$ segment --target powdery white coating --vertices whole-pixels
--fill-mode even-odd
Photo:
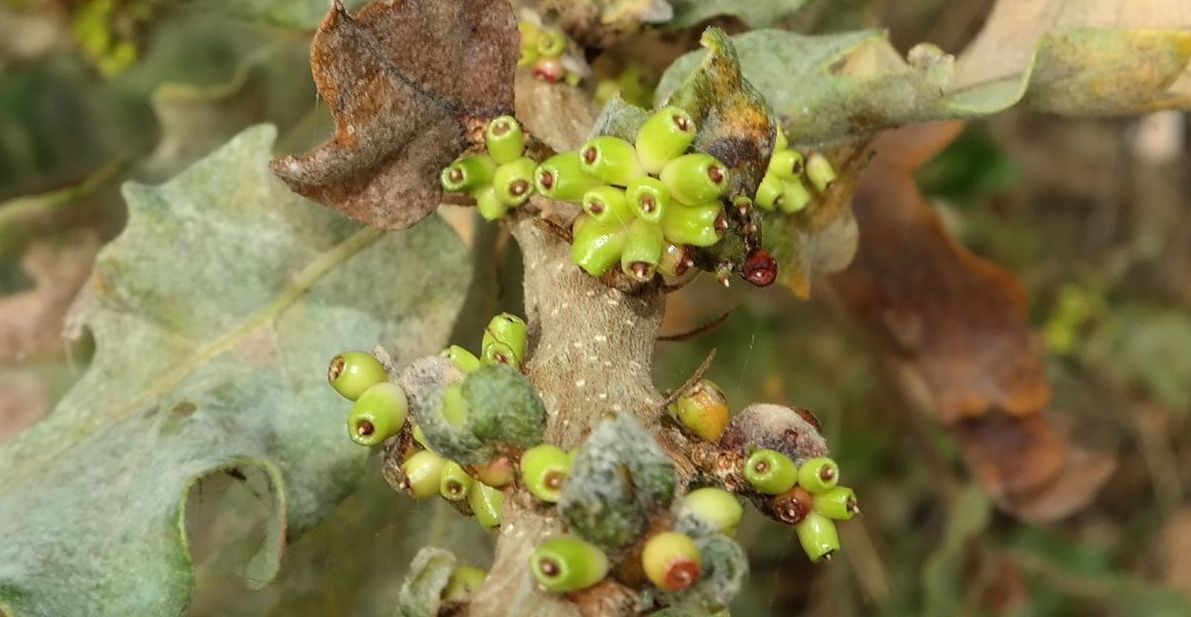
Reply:
[[[810,458],[828,455],[827,445],[817,426],[817,421],[809,411],[774,404],[758,403],[749,406],[733,416],[720,442],[721,447],[736,449],[745,455],[756,449],[771,449],[783,453],[800,465]]]

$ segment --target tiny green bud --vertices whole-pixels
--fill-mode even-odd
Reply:
[[[618,223],[624,225],[631,221],[634,216],[632,210],[629,208],[624,190],[608,185],[601,185],[586,192],[582,198],[582,208],[593,221],[607,225]]]
[[[478,523],[485,528],[492,528],[501,525],[504,500],[504,495],[502,491],[481,482],[474,485],[468,494],[468,503]]]
[[[729,420],[729,409],[726,397],[718,385],[708,379],[702,379],[681,395],[672,406],[672,411],[680,423],[701,438],[710,442],[717,442],[725,430]]]
[[[401,469],[403,476],[402,486],[414,499],[423,499],[439,494],[441,474],[447,460],[428,450],[421,450],[412,455],[401,464]]]
[[[370,354],[365,352],[344,352],[334,357],[330,363],[328,371],[328,381],[335,390],[347,399],[354,401],[368,389],[374,385],[387,380],[388,376],[382,364]]]
[[[667,106],[657,111],[643,124],[636,138],[636,149],[643,166],[648,173],[657,174],[672,160],[685,153],[695,138],[696,132],[695,124],[687,112],[676,106]]]
[[[718,199],[726,191],[728,184],[728,169],[714,157],[705,153],[693,153],[678,157],[666,165],[661,172],[660,178],[669,190],[673,197],[684,204],[691,205],[699,204]]]
[[[836,178],[836,173],[828,159],[819,152],[814,152],[806,159],[806,174],[812,184],[818,192],[823,192]]]
[[[760,449],[753,452],[747,459],[743,472],[745,478],[754,489],[764,494],[777,495],[785,492],[795,485],[799,477],[798,468],[790,458],[777,451],[765,449]]]
[[[442,600],[449,602],[466,602],[471,596],[483,583],[488,573],[480,568],[466,565],[459,565],[453,570],[441,595]]]
[[[727,228],[728,220],[719,202],[712,201],[704,204],[685,207],[681,206],[669,208],[662,220],[662,227],[665,238],[669,241],[699,247],[706,247],[716,244],[722,237]]]
[[[638,158],[633,145],[622,139],[612,136],[600,136],[588,141],[579,151],[582,168],[588,173],[607,183],[622,187],[626,186],[633,180],[646,174]]]
[[[813,509],[817,512],[832,519],[841,520],[850,520],[860,512],[854,491],[848,487],[836,486],[836,487],[814,496],[813,503]]]
[[[580,539],[568,536],[563,536],[547,540],[537,547],[531,557],[531,570],[535,578],[548,592],[562,593],[580,590],[595,585],[607,576],[610,564],[604,552],[597,547]]]
[[[687,494],[682,501],[682,509],[713,525],[716,530],[727,535],[732,535],[743,516],[743,508],[739,500],[731,493],[722,489],[713,487],[708,487],[695,490]]]
[[[512,483],[514,479],[514,472],[512,464],[508,457],[501,456],[485,464],[475,466],[475,470],[476,478],[481,482],[491,487],[497,488],[501,488]]]
[[[625,191],[627,201],[633,213],[637,218],[654,223],[660,222],[664,214],[670,208],[671,196],[665,185],[657,179],[649,176],[644,176],[631,181]]]
[[[527,341],[526,322],[518,316],[506,312],[494,316],[490,321],[484,332],[482,345],[485,349],[493,342],[499,342],[507,345],[518,365],[525,360]]]
[[[445,191],[457,193],[468,193],[491,183],[493,174],[497,167],[495,161],[489,155],[475,155],[458,159],[441,171],[440,180]]]
[[[756,193],[754,202],[760,207],[765,210],[770,211],[774,210],[782,197],[782,193],[784,188],[782,180],[773,174],[767,173],[763,178],[759,185]]]
[[[621,255],[621,267],[624,272],[638,281],[645,282],[653,278],[662,255],[665,244],[665,240],[661,226],[643,219],[636,219],[629,225],[623,251]]]
[[[424,432],[420,426],[414,425],[412,432],[412,436],[415,442],[423,448],[427,450],[432,450],[428,444]]]
[[[803,549],[812,562],[817,563],[824,559],[829,559],[841,547],[835,523],[831,519],[812,511],[799,523],[795,527],[796,533]]]
[[[450,501],[460,501],[466,498],[475,482],[472,477],[457,463],[453,461],[447,461],[442,470],[440,477],[439,492],[442,497]]]
[[[464,373],[469,373],[477,369],[480,365],[480,361],[474,354],[462,347],[457,345],[451,345],[442,352],[441,355],[450,359],[459,370]]]
[[[627,231],[621,223],[604,224],[585,216],[580,218],[589,221],[584,225],[577,221],[571,253],[572,261],[590,275],[598,277],[619,261],[626,241]]]
[[[349,436],[358,444],[366,446],[376,446],[398,432],[404,424],[408,414],[408,401],[404,388],[394,383],[385,381],[374,385],[359,396],[352,408],[348,421]]]
[[[666,591],[677,592],[686,590],[699,580],[701,569],[700,551],[690,537],[683,533],[671,531],[656,534],[646,542],[642,551],[642,566],[647,578],[656,586]]]
[[[791,180],[782,181],[782,196],[778,204],[782,211],[788,213],[792,213],[797,212],[805,208],[812,201],[812,196],[800,180],[796,178]]]
[[[502,202],[498,196],[494,187],[489,185],[476,190],[471,194],[477,203],[477,210],[484,219],[490,221],[494,221],[503,218],[509,210],[509,206]]]
[[[807,460],[798,471],[798,484],[803,488],[815,494],[823,493],[835,487],[839,480],[839,468],[834,460],[824,457],[818,457]]]
[[[525,203],[534,192],[534,176],[536,165],[534,161],[527,157],[521,157],[510,162],[504,163],[497,168],[493,176],[492,185],[499,200],[506,205],[512,207],[517,207]]]
[[[551,199],[574,202],[580,200],[586,192],[603,184],[601,180],[589,174],[581,167],[579,151],[568,151],[556,155],[541,163],[537,168],[535,174],[535,187],[538,192]]]
[[[520,125],[516,119],[511,116],[500,116],[490,121],[485,130],[485,139],[489,155],[500,165],[512,162],[522,157],[524,146],[524,135]]]
[[[567,42],[565,36],[560,31],[542,31],[537,42],[537,50],[540,56],[550,58],[560,57],[565,51]]]
[[[677,277],[683,275],[689,268],[693,266],[693,258],[690,249],[684,245],[678,244],[671,242],[667,242],[657,269],[661,273],[666,276],[673,277]]]
[[[515,351],[511,346],[499,341],[491,341],[483,347],[482,364],[487,365],[505,364],[519,369],[520,365],[520,361]]]
[[[775,150],[768,164],[767,175],[771,174],[782,180],[792,180],[798,178],[802,173],[804,166],[804,159],[802,153],[796,150],[788,149],[782,150]]]
[[[570,469],[570,457],[565,451],[553,445],[543,444],[526,450],[521,457],[521,476],[526,487],[532,495],[545,502],[556,503],[561,495],[562,488]]]

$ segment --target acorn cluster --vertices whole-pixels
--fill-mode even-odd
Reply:
[[[850,489],[839,485],[839,468],[835,461],[826,457],[811,458],[799,466],[783,453],[769,449],[757,449],[751,453],[745,463],[743,473],[751,488],[761,495],[770,496],[770,510],[780,521],[794,526],[802,548],[814,563],[828,558],[841,548],[834,520],[849,520],[859,513],[855,493]]]
[[[569,44],[566,35],[561,31],[542,27],[527,21],[519,21],[518,26],[520,37],[520,52],[518,67],[531,67],[534,78],[553,84],[562,81],[572,86],[578,85],[581,79],[581,75],[565,67],[564,56]]]
[[[589,274],[598,277],[617,264],[628,275],[640,281],[650,280],[658,272],[676,276],[692,265],[689,247],[707,247],[719,242],[729,225],[720,200],[729,186],[729,169],[712,155],[700,152],[688,152],[696,136],[696,124],[687,112],[673,105],[656,111],[640,128],[634,144],[609,134],[591,139],[577,151],[564,152],[544,161],[537,169],[535,182],[538,192],[552,199],[580,204],[584,212],[574,223],[573,261]]]
[[[794,213],[802,210],[813,201],[813,195],[807,187],[807,181],[817,193],[822,193],[835,180],[836,174],[829,160],[818,151],[806,155],[790,146],[784,132],[779,125],[775,147],[768,164],[767,172],[758,186],[754,201],[761,208],[768,211],[779,210],[786,213]]]
[[[460,157],[441,171],[440,178],[441,185],[447,192],[466,194],[475,199],[479,213],[488,221],[503,218],[510,209],[519,207],[527,202],[534,191],[533,179],[536,162],[525,156],[525,137],[521,126],[513,116],[500,116],[489,121],[484,132],[486,152]]]

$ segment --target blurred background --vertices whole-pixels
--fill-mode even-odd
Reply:
[[[783,287],[722,289],[708,276],[671,296],[665,332],[687,331],[734,309],[724,326],[694,341],[659,344],[658,387],[677,387],[713,347],[719,354],[708,376],[725,388],[735,408],[760,399],[799,405],[815,411],[850,484],[860,496],[864,517],[842,527],[844,552],[828,565],[810,566],[790,529],[750,516],[739,534],[751,557],[752,579],[731,610],[734,616],[849,615],[1188,615],[1191,592],[1191,512],[1185,495],[1191,458],[1186,424],[1191,408],[1191,212],[1188,208],[1188,132],[1182,113],[1165,112],[1121,119],[1068,119],[1013,110],[971,124],[914,176],[944,227],[962,246],[1013,274],[1028,293],[1028,323],[1053,391],[1046,415],[1061,440],[1030,445],[1036,449],[1078,443],[1109,476],[1095,496],[1066,496],[1061,485],[1042,485],[1025,500],[1088,503],[1058,521],[1021,507],[998,508],[995,474],[976,480],[964,457],[965,438],[934,417],[828,281],[816,281],[808,302]],[[86,336],[67,344],[60,334],[71,329],[69,306],[88,276],[95,253],[124,223],[121,181],[164,181],[251,124],[270,122],[280,127],[279,151],[295,152],[323,140],[331,120],[316,98],[307,61],[310,34],[324,8],[310,3],[224,0],[0,0],[0,441],[39,420],[86,368],[93,348]],[[263,516],[247,485],[220,476],[204,480],[189,496],[188,517],[198,577],[191,615],[389,615],[408,559],[424,543],[450,546],[471,562],[486,565],[491,540],[437,502],[414,504],[390,490],[372,464],[357,491],[320,524],[291,542],[278,580],[259,591],[249,591],[242,577]],[[803,34],[886,27],[899,51],[925,40],[956,53],[978,32],[992,0],[834,0],[811,3],[785,25]],[[473,342],[492,311],[520,308],[516,248],[491,227],[462,224],[472,230],[478,277],[454,339]],[[633,68],[641,90],[648,91],[660,67],[644,61]],[[692,47],[692,37],[673,33],[652,42],[679,50]],[[636,52],[629,47],[593,64],[619,67]],[[986,445],[1014,453],[1017,442]],[[471,214],[457,209],[447,215],[459,221]]]

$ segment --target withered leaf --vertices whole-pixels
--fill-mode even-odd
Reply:
[[[853,205],[860,232],[859,248],[853,265],[830,280],[846,308],[868,333],[906,391],[922,393],[920,402],[931,408],[956,439],[976,477],[1001,507],[1030,520],[1047,520],[1064,516],[1088,502],[1113,468],[1112,456],[1088,452],[1070,443],[1042,413],[1051,398],[1043,363],[1025,320],[1026,296],[1015,276],[968,252],[946,234],[940,219],[918,190],[911,173],[955,137],[963,127],[957,122],[915,125],[880,135],[874,143],[877,155],[860,179]]]
[[[373,0],[352,17],[337,0],[313,37],[311,63],[316,87],[336,118],[336,133],[330,141],[300,157],[286,156],[274,161],[270,167],[291,189],[367,224],[387,229],[405,229],[421,220],[436,208],[440,200],[439,171],[468,147],[469,139],[487,119],[513,111],[513,81],[519,41],[513,12],[505,0],[461,0],[441,3],[410,0]]]

